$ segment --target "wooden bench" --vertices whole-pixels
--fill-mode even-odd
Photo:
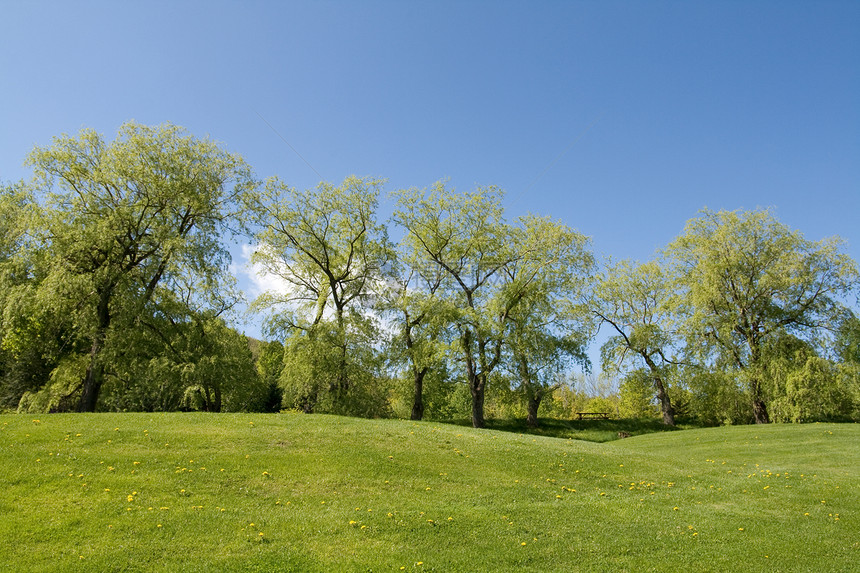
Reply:
[[[609,420],[610,412],[578,412],[576,413],[578,420],[589,419],[598,419]]]

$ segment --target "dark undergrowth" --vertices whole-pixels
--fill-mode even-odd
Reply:
[[[652,433],[676,431],[700,426],[685,424],[674,426],[668,426],[655,419],[634,419],[583,420],[551,419],[541,418],[537,428],[529,427],[525,419],[486,419],[486,425],[488,429],[522,434],[581,440],[593,442],[606,442],[623,438]],[[444,422],[461,426],[471,426],[471,421],[467,419],[458,419]]]

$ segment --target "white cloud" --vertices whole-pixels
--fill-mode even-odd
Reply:
[[[268,272],[260,263],[252,263],[250,259],[254,252],[258,249],[260,245],[242,244],[240,253],[241,264],[236,266],[235,273],[243,289],[250,298],[255,298],[266,292],[281,294],[287,294],[291,289],[291,285],[278,275]]]

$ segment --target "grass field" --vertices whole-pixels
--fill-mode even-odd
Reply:
[[[814,571],[860,571],[860,425],[785,425],[733,427],[665,432],[600,443],[427,423],[299,415],[163,414],[46,415],[41,418],[0,415],[0,569],[7,571]]]

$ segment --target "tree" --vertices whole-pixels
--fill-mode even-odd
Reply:
[[[458,345],[472,399],[472,423],[475,428],[485,427],[484,414],[485,393],[489,377],[501,359],[505,318],[520,299],[515,296],[502,301],[503,293],[492,282],[514,255],[508,247],[509,226],[504,222],[500,191],[494,187],[480,188],[474,192],[459,195],[439,181],[430,191],[412,189],[399,192],[394,219],[405,231],[404,243],[410,255],[411,264],[421,266],[433,272],[439,271],[444,277],[440,293],[458,331]]]
[[[262,190],[247,198],[252,221],[260,229],[255,235],[258,247],[251,259],[269,273],[281,278],[288,286],[287,292],[266,292],[253,303],[255,307],[274,311],[269,321],[269,331],[285,336],[285,359],[292,362],[291,367],[285,367],[282,377],[296,405],[309,412],[316,408],[324,393],[330,395],[333,411],[350,411],[348,394],[361,391],[361,385],[372,381],[373,353],[368,352],[376,335],[372,318],[365,314],[372,305],[375,286],[392,255],[385,228],[375,220],[381,180],[348,177],[338,186],[323,182],[313,190],[300,191],[285,185],[277,179],[270,179]]]
[[[85,129],[77,136],[60,136],[48,147],[38,147],[29,155],[29,164],[34,168],[36,196],[44,204],[39,241],[46,246],[49,274],[44,283],[49,287],[64,284],[62,295],[73,300],[75,328],[88,343],[89,353],[78,407],[79,411],[95,411],[107,368],[104,352],[112,331],[134,327],[135,320],[158,299],[159,289],[168,293],[176,282],[192,274],[213,291],[227,275],[229,256],[220,239],[233,221],[238,196],[255,186],[250,170],[240,157],[227,152],[214,142],[189,136],[181,128],[170,125],[150,127],[129,122],[120,127],[117,140],[109,142],[93,130]]]
[[[424,387],[426,378],[434,369],[442,371],[444,348],[443,340],[447,325],[444,305],[436,295],[442,283],[443,276],[436,268],[423,268],[420,264],[414,269],[402,269],[395,265],[386,282],[380,290],[380,311],[392,316],[394,329],[389,341],[387,354],[395,365],[406,364],[411,377],[412,399],[410,420],[423,420],[425,413]]]
[[[472,424],[478,428],[485,427],[484,406],[487,384],[493,372],[501,363],[512,331],[517,333],[518,341],[508,349],[516,353],[517,370],[526,391],[530,392],[534,418],[544,391],[549,389],[549,373],[557,370],[566,352],[582,357],[582,337],[567,328],[574,315],[562,302],[568,288],[578,288],[590,261],[585,238],[560,224],[538,217],[522,217],[515,226],[504,221],[501,191],[494,187],[479,188],[474,192],[458,194],[440,182],[429,190],[412,189],[399,192],[393,220],[405,230],[403,245],[406,263],[426,277],[439,281],[435,295],[456,333],[456,344],[472,399]]]
[[[515,256],[501,269],[503,280],[503,300],[519,300],[507,313],[506,352],[510,358],[508,367],[526,398],[527,410],[527,425],[538,427],[538,411],[542,401],[563,384],[563,371],[571,359],[588,369],[590,365],[585,349],[590,333],[590,323],[584,302],[587,298],[586,287],[593,264],[593,258],[587,248],[588,241],[586,237],[551,219],[529,215],[520,218],[516,227],[511,230],[511,243]]]
[[[688,326],[698,347],[707,355],[718,349],[743,377],[749,391],[755,423],[770,422],[763,386],[763,347],[769,339],[782,333],[811,336],[834,326],[843,309],[840,300],[855,288],[858,274],[856,264],[843,251],[841,241],[834,238],[813,242],[777,221],[769,211],[705,211],[700,216],[688,222],[682,235],[670,244],[667,250],[686,295],[690,309]]]
[[[625,363],[631,364],[635,370],[646,368],[661,409],[663,423],[672,427],[675,423],[675,411],[669,393],[667,374],[677,361],[666,356],[673,349],[673,340],[669,333],[668,322],[673,311],[672,304],[673,287],[663,268],[656,262],[637,264],[627,261],[621,261],[608,269],[598,281],[594,289],[594,300],[593,311],[601,322],[610,326],[616,332],[604,344],[601,349],[604,370],[615,369],[621,371]]]

